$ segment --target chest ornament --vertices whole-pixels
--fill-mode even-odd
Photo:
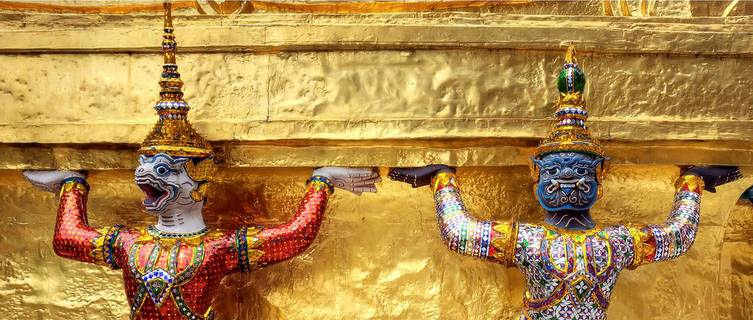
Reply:
[[[540,246],[542,265],[545,273],[551,275],[555,279],[556,285],[544,299],[533,299],[528,291],[524,304],[531,309],[549,308],[570,296],[580,304],[592,299],[602,308],[606,309],[608,301],[601,289],[600,284],[606,282],[614,270],[614,253],[609,242],[609,234],[601,230],[597,229],[583,232],[575,232],[567,230],[545,230]]]
[[[189,282],[204,261],[205,250],[203,241],[192,248],[191,262],[182,270],[178,272],[178,264],[181,245],[181,240],[176,240],[172,244],[168,254],[166,266],[167,270],[163,268],[155,268],[163,245],[161,241],[156,241],[143,267],[139,264],[139,255],[145,243],[135,243],[130,249],[128,263],[130,271],[138,283],[138,287],[131,308],[131,319],[135,318],[138,314],[148,295],[158,310],[164,303],[170,295],[183,316],[189,319],[198,319],[202,318],[192,312],[183,299],[180,287]]]

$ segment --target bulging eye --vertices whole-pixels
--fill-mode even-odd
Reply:
[[[576,168],[575,172],[577,173],[575,174],[582,175],[586,175],[588,173],[587,169],[583,168]]]
[[[547,169],[546,172],[549,175],[555,175],[559,173],[559,169],[557,168],[549,168],[551,169]]]
[[[170,173],[170,169],[167,166],[163,165],[159,165],[155,167],[155,171],[158,175],[163,176],[164,176]]]

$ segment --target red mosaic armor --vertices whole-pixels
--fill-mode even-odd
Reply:
[[[105,265],[115,269],[122,269],[132,319],[213,319],[210,304],[223,277],[231,273],[253,269],[289,259],[303,252],[313,241],[320,227],[330,192],[329,186],[320,181],[312,181],[307,185],[305,195],[295,214],[289,222],[275,227],[248,227],[235,230],[223,230],[207,231],[187,236],[161,233],[153,227],[136,229],[119,226],[96,229],[88,225],[86,213],[87,187],[79,181],[67,181],[62,188],[53,244],[56,254],[66,258]]]

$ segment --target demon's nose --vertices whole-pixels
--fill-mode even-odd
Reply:
[[[561,174],[561,179],[571,179],[575,176],[574,174],[574,170],[570,168],[564,168]]]

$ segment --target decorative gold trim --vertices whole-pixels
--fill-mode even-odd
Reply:
[[[163,8],[162,4],[154,3],[117,4],[101,5],[63,5],[26,1],[0,1],[0,10],[28,12],[56,13],[54,14],[65,13],[88,14],[126,14],[144,12],[159,12]],[[195,1],[174,1],[173,6],[177,9],[181,9],[196,8]]]
[[[564,142],[551,142],[550,144],[544,145],[539,146],[536,151],[536,156],[539,157],[548,153],[557,152],[582,152],[589,153],[600,156],[604,157],[604,152],[602,148],[598,145],[585,142],[575,141],[566,141]]]
[[[331,186],[324,182],[320,181],[312,181],[308,184],[307,188],[313,188],[313,190],[318,191],[325,190],[329,196],[333,193],[333,188],[332,190]]]
[[[202,148],[183,146],[157,145],[159,146],[155,146],[141,147],[138,151],[143,154],[150,155],[154,155],[160,153],[167,153],[172,156],[187,157],[194,157],[198,155],[203,156],[208,156],[212,154],[211,150],[206,149]]]
[[[600,225],[596,224],[593,229],[583,230],[573,230],[561,228],[553,225],[547,225],[543,227],[547,230],[546,236],[547,240],[551,240],[557,238],[551,234],[554,234],[557,236],[567,236],[579,245],[585,242],[585,241],[589,236],[596,235],[606,240],[609,240],[609,236],[603,229]]]
[[[680,191],[683,187],[687,187],[691,191],[700,191],[704,190],[705,184],[704,180],[700,177],[696,175],[692,174],[687,174],[677,178],[675,182],[675,187],[676,191]]]
[[[135,243],[143,244],[156,242],[157,243],[164,247],[171,247],[178,241],[195,247],[205,240],[211,240],[220,238],[223,234],[223,232],[216,230],[211,230],[205,233],[199,234],[194,236],[182,238],[161,238],[153,235],[148,232],[147,228],[142,227],[136,229],[139,235],[135,241]]]
[[[494,258],[506,266],[511,266],[514,261],[515,248],[517,244],[518,228],[518,223],[514,221],[504,222],[495,221],[492,228],[495,232],[491,245],[495,248]]]
[[[264,255],[264,251],[260,249],[264,241],[259,236],[261,229],[253,227],[248,227],[245,235],[246,239],[247,247],[247,256],[249,264],[249,268],[252,269],[256,268],[258,260]]]
[[[88,191],[87,187],[83,184],[79,182],[75,181],[68,181],[62,185],[60,189],[59,196],[60,197],[63,193],[68,192],[69,192],[75,189],[80,191],[81,192],[85,195],[89,192]]]
[[[331,1],[312,3],[300,2],[236,0],[219,3],[214,0],[209,0],[207,4],[211,10],[206,10],[195,1],[174,1],[172,6],[176,9],[196,9],[199,14],[219,14],[252,13],[256,11],[275,12],[324,13],[380,13],[432,11],[444,11],[460,9],[489,8],[504,6],[532,4],[533,0],[502,0],[492,1],[474,0],[452,1],[422,1],[418,2],[384,1],[361,2],[356,0],[347,2]],[[162,8],[161,4],[148,3],[142,4],[71,5],[50,4],[27,1],[1,1],[0,10],[23,12],[59,13],[94,14],[125,14],[155,12],[159,12]]]
[[[103,227],[95,229],[100,235],[91,240],[93,246],[93,250],[89,253],[92,258],[94,263],[98,265],[105,266],[109,266],[104,258],[104,243],[107,234],[111,228],[109,227]]]
[[[436,174],[431,183],[432,191],[435,192],[440,188],[451,184],[457,186],[457,184],[454,173],[446,172],[441,172]]]
[[[348,2],[342,1],[316,2],[318,3],[263,1],[253,1],[253,7],[255,11],[276,12],[332,13],[375,13],[431,11],[444,11],[456,9],[477,8],[487,8],[508,5],[520,5],[533,3],[529,0],[513,0],[481,1],[465,0],[463,1],[427,1],[415,2],[393,1],[373,1],[369,2],[353,1]]]
[[[630,269],[635,269],[640,266],[650,263],[651,261],[647,260],[650,254],[649,250],[651,249],[645,242],[649,235],[641,229],[636,227],[628,227],[628,230],[632,237],[633,238],[634,256],[633,260],[628,267]]]

